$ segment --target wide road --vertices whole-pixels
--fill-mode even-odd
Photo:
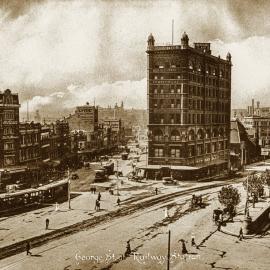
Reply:
[[[211,216],[213,209],[219,206],[217,199],[218,188],[210,190],[198,192],[204,195],[207,205],[205,209],[190,209],[190,195],[186,195],[135,213],[85,231],[54,241],[32,250],[32,256],[27,256],[23,253],[5,259],[0,262],[0,269],[42,269],[46,270],[65,269],[88,269],[166,269],[166,262],[168,235],[168,230],[171,230],[171,269],[268,269],[268,258],[270,243],[269,235],[259,239],[245,240],[239,243],[235,238],[216,231],[216,227],[213,223]],[[187,248],[190,254],[184,258],[181,254],[180,238],[188,241]],[[123,256],[128,239],[134,254],[128,257]],[[195,240],[200,249],[190,246],[191,234],[195,234]]]

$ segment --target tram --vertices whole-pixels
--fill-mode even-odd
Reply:
[[[49,184],[35,188],[31,188],[17,191],[10,193],[6,193],[0,194],[0,215],[8,211],[31,206],[34,205],[41,205],[43,204],[64,201],[68,199],[68,179],[64,179],[62,180],[53,182]]]

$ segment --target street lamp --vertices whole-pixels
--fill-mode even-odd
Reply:
[[[249,190],[248,192],[249,186],[249,181],[248,183],[249,176],[247,176],[247,188],[246,186],[247,191],[246,198],[245,213],[248,218],[249,216],[249,212],[248,208],[249,200]]]
[[[116,159],[117,173],[116,172],[117,180],[117,196],[121,195],[119,193],[119,178],[118,165],[118,159]]]
[[[68,167],[68,206],[70,211],[71,209],[71,195],[70,192],[71,194],[70,189],[70,171]]]

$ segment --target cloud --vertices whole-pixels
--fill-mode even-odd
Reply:
[[[32,113],[39,109],[41,115],[51,116],[52,117],[56,115],[59,117],[65,116],[70,113],[73,113],[76,106],[80,106],[88,102],[93,105],[94,104],[104,107],[118,103],[119,106],[123,100],[125,108],[146,108],[147,94],[146,86],[147,82],[145,78],[139,81],[119,81],[112,83],[105,83],[98,85],[92,86],[89,84],[84,85],[80,84],[72,84],[68,86],[65,92],[56,92],[46,96],[35,96],[31,99],[22,103],[21,108],[22,118],[24,117],[27,111],[27,102],[29,112]]]
[[[270,37],[253,36],[242,40],[239,42],[225,43],[219,40],[212,41],[212,45],[215,53],[225,55],[229,50],[232,55],[232,106],[237,107],[250,104],[252,97],[262,101],[265,106],[269,106],[268,101],[270,97],[269,88],[270,90]]]
[[[57,107],[66,108],[74,103],[78,104],[96,96],[97,103],[100,96],[104,97],[99,102],[110,103],[126,97],[126,93],[134,93],[127,87],[146,88],[146,84],[142,85],[147,72],[146,68],[147,58],[145,53],[147,36],[152,31],[157,44],[171,42],[171,22],[174,18],[174,43],[180,43],[182,32],[187,31],[191,43],[196,41],[207,42],[212,41],[215,54],[220,54],[223,58],[229,50],[233,57],[233,105],[242,106],[250,96],[256,95],[260,96],[269,88],[268,73],[267,69],[270,47],[269,40],[270,32],[268,18],[270,3],[263,0],[261,5],[254,1],[219,1],[215,0],[205,1],[120,1],[89,1],[85,0],[63,1],[59,0],[41,1],[36,1],[18,1],[14,4],[8,1],[0,7],[0,89],[9,88],[19,93],[21,101],[35,99],[36,104],[42,100],[50,101],[58,99],[65,102]],[[126,101],[130,100],[130,106],[140,106],[133,94]],[[51,97],[51,93],[64,92],[64,97]],[[81,94],[76,95],[69,90],[73,85]],[[40,104],[50,110],[50,103]],[[239,98],[244,90],[245,98]],[[260,17],[254,12],[255,8],[259,13]],[[79,100],[68,100],[75,97]],[[108,95],[103,94],[105,88]],[[145,98],[138,92],[140,98]],[[33,104],[33,109],[38,106]],[[120,86],[121,81],[124,87]]]

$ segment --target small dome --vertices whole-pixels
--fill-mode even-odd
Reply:
[[[148,37],[148,42],[151,41],[155,41],[154,37],[153,36],[151,32],[150,35]]]
[[[228,61],[231,61],[231,57],[232,59],[230,52],[228,52],[226,58]]]
[[[188,40],[189,39],[187,33],[185,31],[182,36],[182,40]]]

